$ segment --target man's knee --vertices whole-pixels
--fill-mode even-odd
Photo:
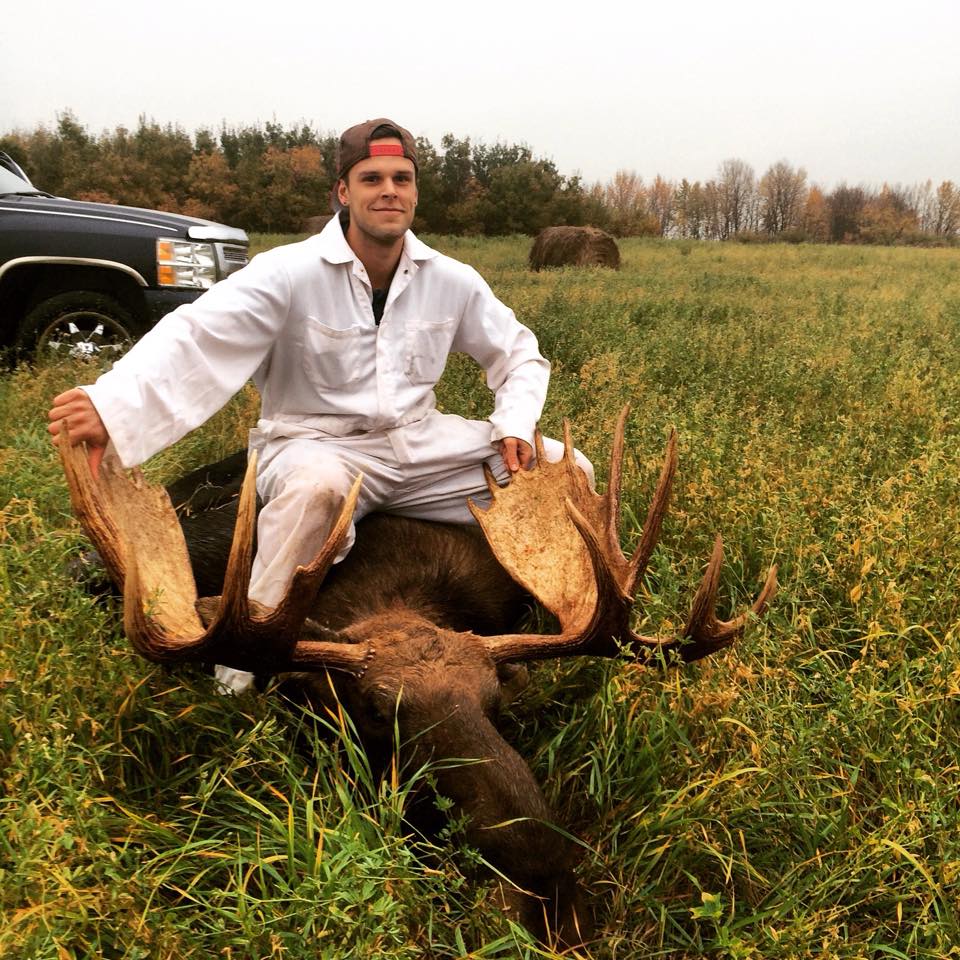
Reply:
[[[270,478],[271,482],[265,485],[264,504],[258,519],[258,547],[251,578],[250,597],[270,607],[276,606],[285,594],[291,575],[298,565],[310,564],[324,544],[343,507],[354,479],[347,468],[338,461],[326,459],[313,463],[291,464],[282,474]],[[334,562],[339,562],[351,548],[355,538],[355,529],[351,522]]]
[[[593,465],[579,449],[574,448],[574,457],[577,464],[587,477],[590,485],[591,489],[595,489],[595,473]]]
[[[557,462],[562,459],[564,452],[563,442],[550,438],[544,438],[544,451],[548,462]],[[588,478],[591,488],[595,490],[595,473],[593,465],[579,449],[574,448],[574,458],[576,463]]]
[[[287,501],[309,501],[324,500],[328,506],[335,507],[342,503],[351,489],[355,476],[345,464],[335,458],[323,458],[315,462],[292,465],[286,470],[278,469],[270,471],[270,475],[264,478],[260,488],[261,495],[267,503],[281,497]]]

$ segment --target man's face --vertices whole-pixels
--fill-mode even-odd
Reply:
[[[368,238],[381,243],[391,243],[402,237],[412,223],[418,196],[413,162],[404,156],[388,156],[368,157],[356,163],[338,183],[338,196],[341,203],[349,208],[351,225]],[[401,146],[400,140],[395,137],[372,141],[372,144],[388,144]]]

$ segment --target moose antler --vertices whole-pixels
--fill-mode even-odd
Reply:
[[[238,668],[273,672],[333,669],[362,675],[374,653],[370,643],[302,638],[305,621],[349,528],[362,480],[358,476],[329,535],[311,563],[295,570],[283,600],[271,611],[248,599],[255,506],[255,457],[251,457],[243,485],[222,596],[198,602],[213,613],[206,628],[197,612],[198,601],[182,530],[165,490],[146,483],[139,471],[125,474],[114,460],[104,460],[97,480],[91,474],[84,446],[71,446],[65,420],[59,447],[75,513],[124,596],[124,629],[137,652],[152,661],[214,661]],[[517,473],[507,487],[499,488],[489,470],[485,471],[493,502],[488,511],[469,504],[501,565],[560,620],[561,632],[555,635],[505,635],[481,639],[494,662],[519,661],[579,654],[615,656],[625,647],[639,656],[675,649],[685,661],[701,658],[729,644],[742,632],[751,612],[759,615],[776,592],[776,567],[772,567],[753,607],[729,622],[717,619],[714,609],[723,551],[719,536],[682,636],[664,639],[637,635],[629,628],[633,594],[656,545],[677,465],[676,438],[672,434],[638,547],[629,561],[621,552],[618,533],[626,409],[617,422],[611,455],[610,480],[606,494],[595,494],[575,462],[569,423],[564,423],[564,456],[558,463],[547,463],[539,431],[536,437],[538,464],[533,470]]]
[[[341,547],[349,527],[363,477],[358,476],[327,539],[311,563],[296,569],[285,596],[274,610],[268,612],[247,598],[255,517],[255,456],[251,457],[243,485],[222,595],[209,625],[205,627],[196,611],[197,597],[182,529],[165,490],[147,483],[138,469],[127,475],[114,460],[104,459],[98,480],[91,475],[84,445],[71,446],[66,421],[62,421],[60,451],[74,512],[103,559],[115,584],[124,591],[124,630],[137,652],[155,662],[188,661],[219,662],[242,669],[275,671],[333,669],[361,674],[373,651],[368,645],[299,639],[305,621],[324,578]]]
[[[541,434],[536,434],[537,465],[530,471],[517,473],[506,487],[499,487],[488,469],[486,473],[493,504],[486,511],[471,502],[470,507],[498,559],[508,572],[560,620],[561,632],[556,635],[506,635],[483,640],[495,662],[528,660],[582,654],[615,657],[623,649],[648,657],[658,651],[676,651],[685,661],[699,659],[730,644],[743,630],[751,614],[761,614],[776,592],[776,566],[771,567],[760,594],[749,610],[726,622],[716,618],[715,603],[722,557],[722,541],[719,534],[682,636],[662,639],[638,635],[629,628],[634,592],[657,543],[677,465],[675,432],[670,435],[663,466],[637,548],[629,562],[621,551],[618,535],[625,427],[629,406],[624,407],[618,419],[611,453],[610,480],[605,495],[595,494],[575,461],[569,423],[564,421],[564,458],[553,464],[545,460]]]

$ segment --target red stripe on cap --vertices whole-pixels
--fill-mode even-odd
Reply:
[[[404,151],[402,145],[398,144],[371,144],[369,148],[369,157],[386,156],[404,156]]]

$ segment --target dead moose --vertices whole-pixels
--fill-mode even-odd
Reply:
[[[198,600],[184,534],[166,491],[106,463],[94,481],[81,448],[60,445],[73,508],[124,598],[124,631],[139,654],[154,662],[217,662],[259,673],[313,674],[317,691],[329,687],[326,670],[366,740],[390,740],[395,722],[413,759],[471,758],[484,762],[436,765],[437,788],[467,820],[467,840],[516,885],[511,902],[523,922],[545,939],[572,945],[589,936],[590,920],[575,876],[576,848],[551,826],[552,815],[527,765],[496,731],[495,717],[523,662],[569,656],[649,658],[667,650],[690,662],[729,645],[743,631],[750,611],[724,622],[713,612],[723,551],[719,535],[682,635],[663,639],[636,635],[629,626],[634,592],[656,545],[677,464],[676,443],[672,435],[638,547],[629,560],[621,551],[618,532],[626,408],[615,426],[607,493],[595,494],[574,462],[569,425],[564,425],[565,456],[558,463],[547,463],[537,435],[538,465],[501,488],[487,475],[493,503],[486,511],[470,504],[480,529],[428,523],[386,515],[371,515],[358,523],[356,544],[344,562],[330,569],[350,522],[361,478],[356,483],[328,537],[308,566],[296,569],[285,597],[273,611],[247,600],[255,520],[254,461],[246,469],[221,595]],[[560,632],[548,635],[510,633],[523,595],[517,583],[556,617]],[[223,536],[215,531],[227,512],[187,534],[202,565],[210,565]],[[773,567],[751,611],[760,614],[777,588]]]

